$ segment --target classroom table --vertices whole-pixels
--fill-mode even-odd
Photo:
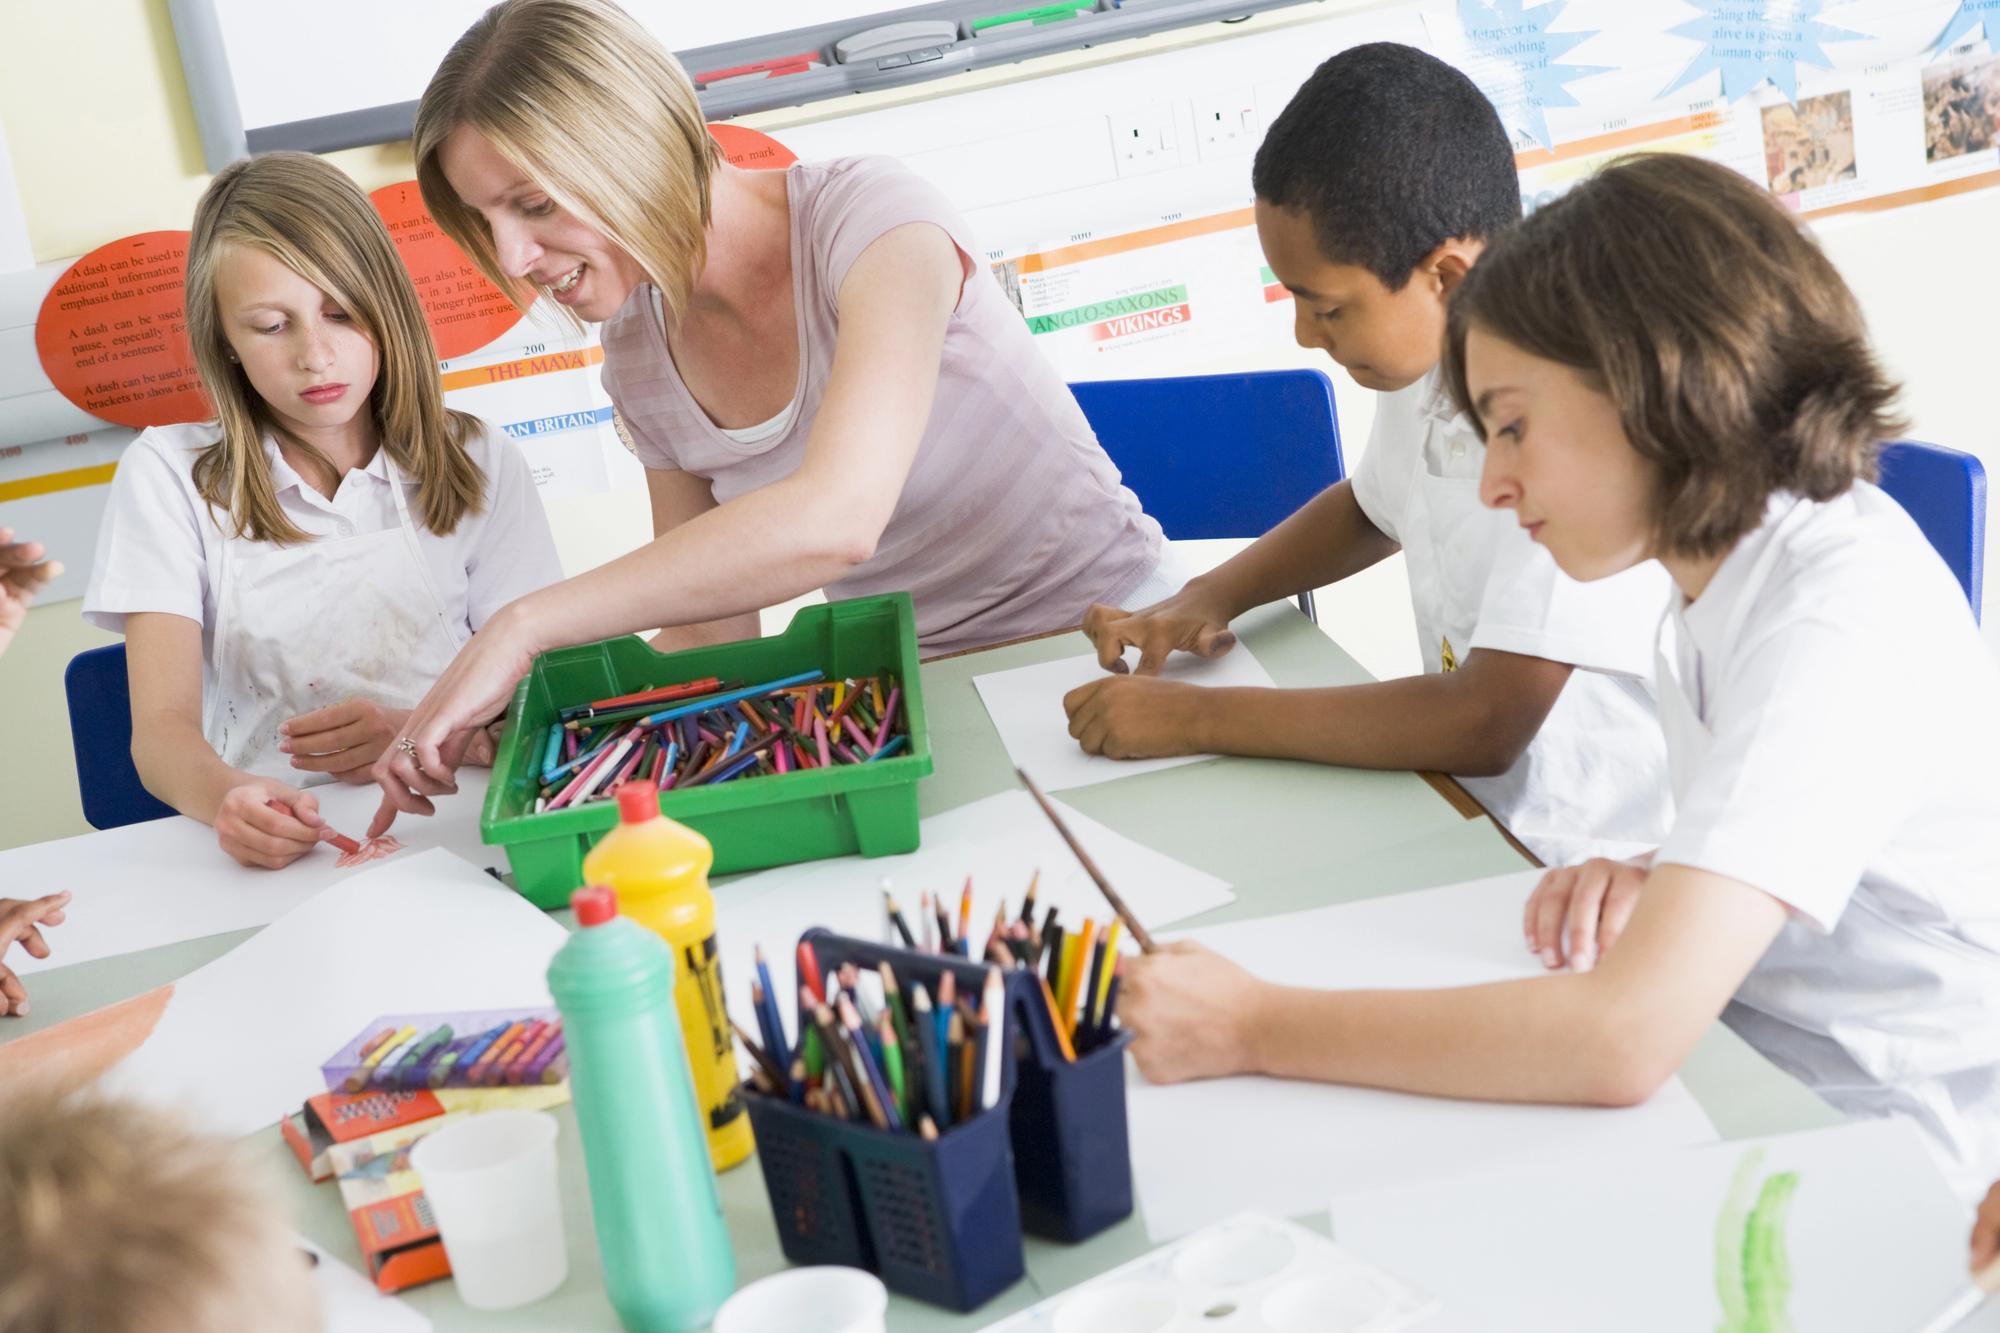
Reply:
[[[1238,899],[1173,929],[1271,915],[1517,871],[1527,864],[1501,831],[1458,791],[1413,774],[1225,757],[1061,792],[1061,799],[1131,838],[1232,882]],[[1064,634],[926,663],[922,676],[936,770],[919,788],[923,815],[936,814],[1016,786],[1011,765],[972,683],[975,675],[1089,652],[1081,634]],[[514,1311],[489,1315],[464,1308],[449,1281],[403,1293],[440,1330],[615,1330],[620,1327],[604,1295],[575,1120],[567,1105],[556,1112],[571,1276],[552,1297]],[[1684,1067],[1681,1077],[1726,1139],[1838,1124],[1836,1112],[1717,1023]],[[36,973],[29,1017],[0,1021],[0,1040],[10,1039],[162,985],[221,955],[255,932],[241,931]],[[957,1315],[892,1294],[887,1327],[895,1332],[976,1329],[1152,1249],[1137,1211],[1132,1217],[1078,1246],[1027,1238],[1025,1278],[969,1315]],[[1249,612],[1233,627],[1280,687],[1331,686],[1369,681],[1366,671],[1288,602]],[[249,1139],[286,1193],[304,1234],[349,1263],[359,1264],[357,1242],[333,1184],[310,1185],[273,1126]],[[755,1157],[719,1178],[742,1283],[785,1267]],[[1326,1231],[1325,1213],[1300,1220]]]

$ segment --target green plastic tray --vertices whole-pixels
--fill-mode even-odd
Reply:
[[[917,783],[934,769],[920,681],[912,601],[905,592],[802,608],[779,636],[661,654],[633,636],[545,653],[516,689],[480,822],[483,842],[505,846],[518,891],[543,909],[566,906],[571,892],[582,885],[583,856],[618,820],[614,801],[534,815],[540,754],[561,708],[659,685],[712,676],[754,684],[819,668],[829,681],[890,673],[901,687],[910,740],[909,752],[875,763],[798,771],[661,794],[662,813],[701,832],[714,845],[718,875],[859,852],[868,857],[908,852],[919,846]]]

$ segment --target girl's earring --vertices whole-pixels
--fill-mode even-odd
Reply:
[[[232,364],[239,364],[239,358],[237,354],[232,351],[226,354],[226,359]]]

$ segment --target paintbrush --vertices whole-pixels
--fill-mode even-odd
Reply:
[[[1151,937],[1067,827],[1052,805],[1029,776],[1017,766],[1017,776],[1062,837],[1143,952],[1150,955],[1156,947]]]

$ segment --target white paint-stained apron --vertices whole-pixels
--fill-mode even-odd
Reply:
[[[392,708],[411,709],[449,664],[466,637],[450,623],[422,553],[397,467],[386,464],[399,521],[397,528],[359,536],[324,537],[299,545],[245,555],[240,539],[224,536],[216,590],[217,616],[212,639],[213,665],[203,689],[203,732],[225,762],[242,771],[305,786],[332,780],[329,775],[302,773],[276,747],[279,725],[296,716],[355,698]]]

